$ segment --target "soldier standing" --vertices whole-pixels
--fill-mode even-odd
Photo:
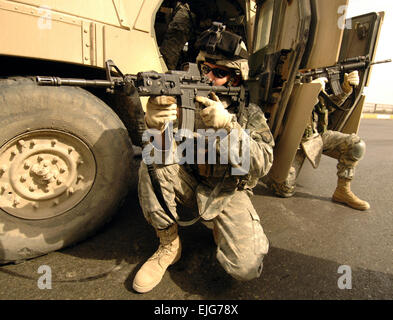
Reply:
[[[178,230],[179,215],[176,209],[178,205],[197,209],[202,220],[213,222],[213,233],[217,248],[216,258],[228,274],[239,280],[248,280],[256,278],[261,274],[264,256],[268,250],[268,240],[261,225],[259,217],[250,200],[252,190],[261,176],[266,175],[272,165],[274,140],[261,109],[256,105],[243,101],[220,100],[215,94],[210,98],[204,97],[196,97],[195,128],[223,130],[228,134],[223,138],[229,140],[229,133],[235,130],[242,133],[239,145],[248,142],[249,148],[249,170],[241,175],[231,174],[236,165],[232,162],[212,164],[208,163],[156,165],[156,171],[170,214],[165,213],[156,197],[145,163],[141,163],[138,188],[140,204],[147,222],[153,226],[160,241],[158,250],[143,265],[134,277],[133,288],[138,292],[143,293],[152,290],[161,280],[168,267],[180,259],[182,250]],[[248,75],[248,63],[244,56],[245,46],[241,42],[241,38],[225,30],[225,37],[215,37],[214,28],[205,32],[203,39],[211,40],[210,35],[218,41],[208,53],[205,41],[198,42],[200,52],[197,59],[201,72],[205,75],[216,85],[241,86],[243,81]],[[162,96],[149,99],[145,119],[147,127],[163,130],[167,121],[174,121],[177,117],[177,108],[176,101],[173,97]],[[236,48],[228,48],[228,43],[223,43],[216,39],[230,39],[238,41]],[[221,150],[217,152],[219,158]]]
[[[220,0],[199,0],[187,1],[183,0],[177,2],[172,15],[172,19],[170,23],[160,46],[160,50],[169,70],[180,70],[182,62],[196,61],[195,60],[199,50],[195,47],[195,43],[200,34],[211,26],[213,21],[222,21],[226,26],[227,30],[231,31],[241,36],[245,40],[245,16],[236,1]],[[187,45],[187,52],[182,51]]]

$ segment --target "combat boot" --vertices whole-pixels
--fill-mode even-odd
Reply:
[[[350,189],[350,184],[351,180],[343,178],[338,178],[338,181],[336,189],[332,197],[332,201],[333,201],[345,204],[355,209],[360,210],[368,210],[370,207],[369,203],[360,199],[355,195],[354,195]]]
[[[293,196],[295,193],[296,183],[295,179],[289,179],[290,175],[289,175],[287,179],[283,182],[279,183],[274,181],[270,176],[265,176],[261,179],[263,183],[265,183],[268,188],[277,196],[284,198],[288,198]]]
[[[178,232],[177,223],[165,229],[161,230],[156,229],[157,236],[160,240],[160,244],[158,249],[143,265],[134,278],[133,285],[134,290],[140,293],[145,293],[150,291],[157,285],[159,284],[168,267],[178,261],[181,256],[181,244]]]

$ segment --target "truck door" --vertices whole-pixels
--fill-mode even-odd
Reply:
[[[296,82],[296,75],[300,69],[313,69],[331,66],[344,59],[368,55],[373,59],[382,19],[384,13],[372,13],[344,21],[341,8],[345,8],[349,0],[295,0],[291,1],[263,0],[257,2],[257,8],[252,51],[250,59],[250,79],[248,83],[251,101],[262,107],[275,140],[274,156],[275,160],[268,176],[277,182],[283,182],[287,176],[314,106],[321,88],[320,84],[310,83],[300,84]],[[364,99],[362,92],[368,80],[370,70],[360,71],[361,84],[354,92],[352,97],[344,105],[345,110],[336,110],[331,116],[329,128],[347,133],[357,132]]]
[[[295,89],[297,95],[293,95],[296,75],[303,57],[309,37],[312,14],[310,0],[291,1],[267,0],[257,2],[257,7],[252,54],[249,61],[250,65],[250,78],[248,85],[250,92],[250,100],[262,108],[266,116],[276,144],[274,152],[275,159],[271,172],[275,181],[283,181],[288,173],[306,124],[307,114],[311,113],[314,101],[309,102],[308,95],[316,95],[320,87],[310,85]],[[301,108],[294,108],[298,104],[302,104]],[[295,126],[285,126],[286,122]]]
[[[384,12],[372,12],[355,17],[346,19],[345,24],[345,28],[339,57],[339,61],[358,56],[368,56],[370,61],[374,61],[377,44],[384,16]],[[344,106],[346,110],[336,110],[331,116],[330,129],[341,131],[347,133],[357,133],[359,127],[361,114],[365,98],[363,91],[364,87],[368,85],[369,80],[371,73],[372,67],[365,70],[359,70],[360,84],[354,91],[352,96]]]

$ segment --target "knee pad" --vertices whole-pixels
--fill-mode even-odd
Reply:
[[[351,157],[357,161],[362,159],[365,153],[366,147],[365,141],[361,140],[360,141],[354,144],[351,149]]]

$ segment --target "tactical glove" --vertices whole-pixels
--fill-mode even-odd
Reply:
[[[311,83],[320,83],[322,85],[322,89],[320,90],[325,91],[325,86],[328,81],[329,80],[325,77],[320,77],[322,78],[317,78],[312,81]]]
[[[348,94],[352,92],[352,86],[358,86],[360,81],[358,73],[358,71],[353,71],[350,73],[345,73],[344,76],[344,80],[342,86],[343,91]]]
[[[197,96],[195,100],[206,106],[200,113],[202,119],[206,126],[216,129],[222,128],[226,128],[231,121],[232,115],[227,111],[222,103],[216,95],[213,93],[211,93],[212,99],[206,98],[208,97]]]
[[[146,108],[145,120],[146,124],[149,128],[154,128],[160,130],[162,130],[167,122],[176,120],[177,116],[177,109],[176,98],[169,96],[159,96],[155,97],[150,97],[147,103]]]

